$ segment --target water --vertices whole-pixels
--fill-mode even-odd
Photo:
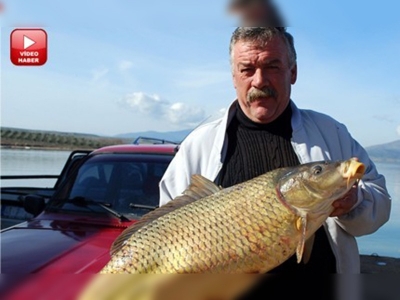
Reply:
[[[59,175],[71,151],[30,150],[8,149],[1,149],[1,175]],[[3,187],[16,187],[20,186],[31,187],[53,187],[55,183],[56,179],[28,179],[24,180],[2,180],[1,185]]]
[[[400,258],[400,164],[376,163],[378,172],[384,175],[386,179],[386,183],[389,193],[392,198],[392,206],[390,220],[385,224],[376,232],[370,235],[359,237],[357,239],[359,247],[360,253],[365,254],[371,254],[375,253],[381,256],[390,256]]]
[[[400,258],[400,164],[396,164],[376,163],[378,171],[385,176],[389,193],[392,197],[392,208],[390,220],[386,224],[373,234],[357,238],[361,254],[371,254],[375,253],[381,256],[390,256]],[[66,151],[34,150],[1,149],[1,175],[36,175],[40,174],[51,175],[59,175],[70,152]],[[48,179],[41,180],[33,179],[29,180],[10,180],[2,182],[2,186],[9,186],[52,187],[56,180]]]

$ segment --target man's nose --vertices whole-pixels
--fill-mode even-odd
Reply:
[[[253,87],[260,89],[261,89],[267,86],[268,84],[268,77],[266,73],[261,69],[256,69],[256,70],[253,77],[252,83]]]

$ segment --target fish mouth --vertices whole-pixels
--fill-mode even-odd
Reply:
[[[351,181],[356,180],[356,181],[361,179],[365,173],[366,169],[365,165],[362,163],[357,160],[359,159],[354,158],[349,161],[349,163],[344,166],[343,173],[342,175],[344,179],[347,179],[347,184],[349,188],[349,186]]]

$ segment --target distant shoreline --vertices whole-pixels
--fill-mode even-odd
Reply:
[[[59,151],[65,151],[84,150],[89,150],[91,151],[97,149],[95,148],[88,148],[80,147],[76,148],[74,147],[58,146],[31,146],[11,145],[6,145],[0,144],[0,149],[6,149],[25,150],[40,150]]]
[[[1,149],[30,149],[71,151],[76,150],[92,150],[106,146],[118,144],[124,144],[131,143],[130,139],[107,137],[75,133],[54,132],[29,130],[3,127],[1,129]]]

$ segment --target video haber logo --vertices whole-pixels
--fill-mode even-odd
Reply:
[[[40,66],[45,64],[47,60],[47,33],[42,29],[16,29],[11,32],[10,41],[10,57],[11,61],[14,65],[21,66]]]

